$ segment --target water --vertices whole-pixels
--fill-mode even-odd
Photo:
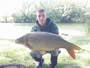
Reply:
[[[25,34],[30,32],[31,29],[33,24],[29,23],[0,23],[0,39],[15,39]],[[60,24],[58,25],[60,32],[59,30],[60,34],[60,35],[65,36],[61,34],[63,33],[66,34],[68,34],[68,37],[66,38],[69,38],[73,36],[81,36],[85,34],[85,30],[83,25],[79,24],[80,25],[76,24]]]
[[[16,39],[16,38],[21,36],[29,32],[30,32],[31,28],[31,25],[30,27],[28,23],[27,26],[25,24],[11,23],[6,24],[6,23],[3,24],[2,22],[0,25],[0,39]]]

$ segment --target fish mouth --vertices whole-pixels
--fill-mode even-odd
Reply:
[[[16,38],[15,43],[19,43],[21,42],[17,39]]]
[[[16,39],[15,42],[17,44],[21,44],[21,45],[25,43],[21,41],[22,40]]]

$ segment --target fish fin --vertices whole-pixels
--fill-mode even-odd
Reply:
[[[76,58],[75,55],[74,49],[73,48],[71,49],[67,49],[68,52],[70,56],[74,59]]]
[[[78,47],[80,46],[74,45],[71,47],[75,50],[80,50],[82,48]]]
[[[41,55],[42,54],[45,54],[47,52],[43,50],[40,50]]]
[[[76,58],[75,55],[74,49],[75,50],[80,50],[81,48],[79,46],[73,45],[72,48],[68,49],[67,50],[71,57],[74,59]]]

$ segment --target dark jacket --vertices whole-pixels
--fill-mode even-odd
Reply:
[[[45,26],[40,26],[37,20],[36,22],[37,23],[33,26],[31,31],[34,32],[39,31],[44,32],[48,32],[56,34],[59,34],[58,28],[55,23],[54,23],[48,18],[47,17]]]

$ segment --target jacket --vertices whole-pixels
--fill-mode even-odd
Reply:
[[[44,32],[48,32],[56,34],[59,34],[58,28],[54,22],[53,24],[53,20],[52,22],[50,18],[48,18],[47,17],[46,22],[44,26],[40,26],[40,25],[37,20],[36,23],[32,28],[31,32],[38,32],[36,31]]]

